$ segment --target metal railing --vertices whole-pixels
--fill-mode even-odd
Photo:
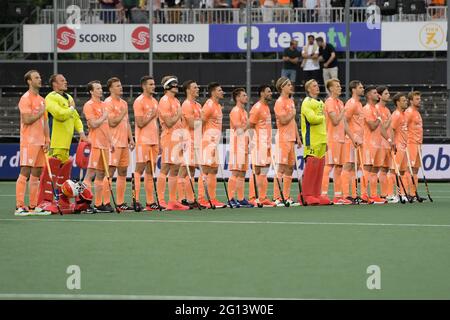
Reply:
[[[246,13],[244,9],[225,9],[221,8],[213,9],[191,9],[181,8],[173,9],[166,8],[154,11],[154,23],[164,24],[210,24],[214,23],[219,24],[246,23]],[[344,8],[328,7],[330,8],[320,8],[316,10],[311,10],[304,8],[253,8],[251,16],[252,23],[311,23],[344,22]],[[128,13],[123,10],[85,9],[80,9],[80,21],[85,24],[112,23],[148,23],[148,11],[135,8]],[[447,7],[428,7],[425,14],[403,14],[401,7],[398,14],[390,16],[381,16],[381,21],[399,22],[414,21],[432,21],[441,20],[443,21],[447,19]],[[355,7],[350,9],[350,16],[351,22],[366,22],[369,14],[367,8]],[[53,9],[42,9],[39,18],[39,23],[46,24],[53,23]],[[57,23],[62,24],[68,23],[73,14],[65,9],[57,9]]]

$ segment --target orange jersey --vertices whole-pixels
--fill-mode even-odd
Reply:
[[[410,144],[422,144],[423,140],[423,125],[422,118],[419,111],[412,107],[408,107],[405,112],[406,120],[407,118],[408,134],[407,143]]]
[[[327,135],[328,143],[338,142],[343,144],[345,141],[345,130],[343,118],[337,126],[333,125],[330,115],[330,113],[335,113],[336,116],[338,116],[344,108],[344,104],[340,99],[336,98],[329,97],[325,102],[325,115],[327,123]]]
[[[190,128],[189,125],[189,120],[194,120],[194,122],[199,121],[201,121],[201,105],[196,101],[191,101],[186,99],[183,103],[182,106],[183,121],[182,121],[185,129],[189,131],[192,143],[194,140],[194,128]]]
[[[136,144],[159,145],[159,127],[157,121],[157,116],[155,116],[145,127],[139,128],[135,123],[135,128]],[[153,97],[146,97],[143,93],[134,101],[133,108],[135,117],[140,116],[144,116],[152,112],[157,115],[158,110],[158,104],[157,100]]]
[[[376,106],[375,106],[382,120],[382,123],[386,122],[389,118],[391,115],[389,108],[384,105],[376,104]],[[390,148],[390,144],[389,143],[385,138],[386,137],[381,136],[381,147],[384,148],[388,149]],[[388,127],[387,130],[388,138],[390,134],[390,127]],[[381,125],[383,124],[380,124],[380,134],[381,132]]]
[[[375,105],[366,104],[363,109],[364,119],[364,145],[373,147],[378,148],[381,146],[381,129],[379,124],[376,129],[372,131],[369,126],[368,121],[376,121],[379,115],[376,109]]]
[[[364,134],[364,119],[363,108],[361,102],[357,101],[353,98],[350,98],[345,105],[345,116],[347,120],[349,129],[352,133],[357,142],[362,143]]]
[[[208,99],[203,106],[202,111],[202,116],[204,120],[203,131],[204,136],[210,141],[217,143],[220,143],[220,138],[222,127],[222,117],[223,119],[222,111],[222,107],[219,103],[215,103],[212,99]]]
[[[180,118],[173,126],[169,128],[164,121],[162,116],[171,117],[175,117],[178,111],[182,107],[178,99],[174,97],[170,97],[167,95],[165,95],[160,99],[158,107],[159,115],[159,119],[161,126],[162,130],[161,134],[161,138],[171,135],[178,129],[183,129],[182,119]]]
[[[127,110],[125,115],[122,119],[120,123],[115,127],[110,127],[110,132],[113,144],[116,147],[126,148],[128,145],[128,133],[129,127],[128,110],[128,106],[126,101],[122,99],[113,99],[111,96],[105,99],[104,103],[109,114],[109,119],[114,118],[120,115],[124,111],[122,110]]]
[[[397,110],[395,110],[392,115],[391,122],[391,126],[394,131],[394,142],[397,148],[400,149],[405,150],[407,145],[408,129],[406,116],[404,112]]]
[[[267,143],[267,147],[271,146],[272,137],[271,114],[268,105],[259,101],[253,105],[250,111],[249,118],[249,122],[255,126],[255,130],[258,137],[258,141],[263,142],[259,140],[260,139],[266,139],[265,143]]]
[[[276,101],[275,105],[274,110],[278,132],[278,141],[283,142],[289,142],[296,141],[297,135],[297,129],[295,121],[295,116],[289,123],[284,125],[279,121],[279,117],[285,116],[289,114],[296,113],[295,104],[293,100],[294,99],[286,98],[280,96]]]
[[[21,98],[19,102],[20,118],[20,145],[45,145],[45,132],[44,134],[45,126],[46,112],[37,120],[31,124],[26,124],[23,122],[22,115],[27,114],[38,114],[40,110],[45,109],[45,102],[44,98],[37,94],[32,93],[31,91],[27,91]]]
[[[246,129],[248,121],[248,115],[245,109],[235,106],[230,113],[230,145],[234,146],[232,152],[238,152],[238,150],[243,150],[246,154],[248,151],[248,137],[246,133],[247,131]],[[242,129],[242,134],[238,134],[238,129]]]
[[[99,127],[95,128],[89,127],[89,138],[91,142],[93,148],[108,149],[110,148],[110,135],[111,137],[110,128],[108,123],[108,119],[105,119]],[[87,121],[99,119],[103,114],[106,110],[106,106],[103,101],[97,102],[92,101],[94,100],[89,100],[84,104],[83,108],[83,112],[85,116]]]

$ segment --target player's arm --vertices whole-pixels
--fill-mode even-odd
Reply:
[[[123,119],[127,113],[128,109],[127,108],[123,108],[123,109],[120,113],[120,114],[115,117],[110,113],[112,115],[108,117],[108,120],[109,126],[113,128],[118,126]]]
[[[182,115],[181,108],[182,107],[178,108],[177,113],[173,116],[167,113],[161,113],[161,115],[160,115],[167,127],[170,128],[172,127],[178,122]]]
[[[194,129],[195,127],[195,118],[194,109],[190,108],[190,106],[188,105],[183,104],[182,109],[182,113],[185,120],[188,125],[189,129]]]
[[[135,147],[135,143],[132,132],[131,127],[129,120],[127,121],[128,123],[128,141],[130,150],[133,150]]]
[[[347,112],[343,112],[347,115],[344,118],[344,131],[345,133],[349,138],[354,146],[357,147],[358,145],[353,134],[350,129],[349,124],[348,126],[348,121],[351,117],[351,114],[346,111]]]
[[[48,120],[48,116],[45,112],[44,117],[44,135],[45,139],[44,148],[44,152],[48,152],[48,151],[50,144],[51,139],[50,138],[50,133]]]
[[[74,116],[75,120],[74,122],[74,126],[76,133],[77,131],[80,137],[80,141],[84,141],[89,142],[88,138],[87,137],[84,132],[84,129],[83,124],[79,115],[77,111],[75,109]]]
[[[345,112],[343,108],[339,114],[336,114],[336,112],[332,111],[328,113],[328,117],[329,116],[331,121],[333,125],[333,126],[337,126],[342,120],[343,118],[344,120]]]
[[[365,111],[364,109],[364,120],[367,124],[370,130],[372,131],[376,130],[381,123],[381,117],[377,115],[375,120],[370,120],[368,119],[373,119],[374,117],[371,110],[370,109],[366,109]]]
[[[31,125],[32,124],[41,118],[45,111],[45,108],[42,108],[38,113],[34,115],[31,113],[23,113],[21,114],[23,123],[27,125]]]
[[[51,95],[50,95],[45,98],[46,109],[53,117],[55,119],[59,121],[64,121],[72,117],[74,113],[75,111],[76,113],[75,107],[71,105],[71,107],[66,109],[60,107],[56,99]]]
[[[282,107],[276,107],[275,109],[275,113],[277,117],[277,118],[282,125],[286,125],[289,124],[292,119],[294,119],[295,115],[295,110],[290,111],[285,109]]]
[[[316,114],[313,109],[312,109],[310,104],[307,101],[302,104],[302,112],[308,122],[312,125],[318,125],[322,124],[325,119],[325,117],[324,115]]]
[[[89,118],[87,117],[88,126],[94,129],[99,128],[108,117],[108,112],[103,112],[103,113],[99,118],[89,117]]]
[[[299,148],[302,146],[302,142],[301,137],[299,133],[299,130],[296,129],[296,142]],[[298,128],[297,123],[295,120],[295,127]]]

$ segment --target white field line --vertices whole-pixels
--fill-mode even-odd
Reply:
[[[260,225],[319,225],[342,226],[378,226],[412,228],[450,228],[450,224],[433,224],[391,223],[377,223],[355,222],[318,222],[310,221],[312,222],[302,221],[252,221],[212,220],[161,220],[157,219],[151,220],[150,219],[146,220],[139,219],[135,220],[113,219],[60,219],[57,218],[53,219],[40,219],[24,217],[22,218],[12,218],[0,219],[0,221],[23,222],[48,222],[52,223],[77,222],[86,222],[90,223],[94,222],[103,223],[171,223],[194,224],[227,224]]]
[[[316,300],[314,299],[305,299],[283,298],[252,297],[227,297],[205,296],[175,296],[153,295],[126,295],[104,294],[54,294],[44,293],[40,294],[26,293],[21,294],[11,293],[0,293],[0,299],[81,299],[106,300],[110,299],[129,300]]]

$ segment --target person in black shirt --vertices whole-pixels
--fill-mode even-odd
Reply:
[[[329,79],[338,79],[338,72],[337,59],[335,49],[331,44],[325,42],[322,37],[316,37],[316,41],[319,47],[319,60],[324,63],[322,66],[323,78],[325,84]]]
[[[296,83],[296,78],[298,66],[301,57],[301,53],[297,48],[299,43],[295,40],[290,41],[290,47],[286,48],[283,53],[283,66],[281,74],[282,77],[288,77],[292,84]]]

